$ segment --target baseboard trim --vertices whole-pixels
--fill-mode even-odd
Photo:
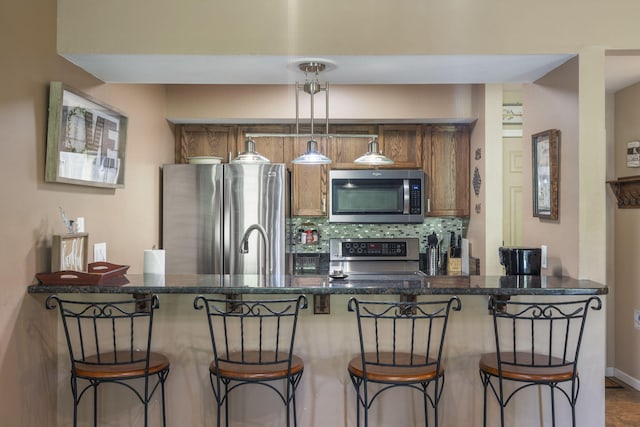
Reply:
[[[614,377],[619,379],[630,386],[639,391],[640,391],[640,380],[637,379],[616,368],[606,368],[606,375]]]

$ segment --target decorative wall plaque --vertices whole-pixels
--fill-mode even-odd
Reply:
[[[479,171],[480,170],[476,167],[475,166],[473,177],[473,184],[474,192],[476,196],[479,196],[479,194],[481,186],[481,179]]]

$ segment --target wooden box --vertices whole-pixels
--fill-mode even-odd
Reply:
[[[87,272],[88,258],[88,233],[71,233],[61,235],[53,234],[52,247],[51,272],[61,271],[66,271]]]

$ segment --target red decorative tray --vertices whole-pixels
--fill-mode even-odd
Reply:
[[[119,265],[106,262],[96,262],[88,264],[88,272],[80,272],[68,270],[49,273],[37,273],[36,277],[40,284],[45,285],[123,285],[129,283],[128,279],[123,275],[129,270],[129,265]]]

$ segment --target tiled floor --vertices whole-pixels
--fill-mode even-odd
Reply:
[[[605,408],[606,427],[623,427],[640,426],[640,392],[625,384],[618,380],[610,379],[605,380]]]

